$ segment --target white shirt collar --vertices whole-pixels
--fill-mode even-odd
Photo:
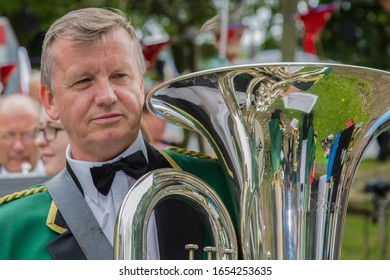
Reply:
[[[146,160],[148,160],[146,146],[144,142],[143,137],[141,132],[139,132],[137,137],[133,144],[121,154],[115,158],[106,162],[92,162],[86,161],[76,160],[71,157],[71,148],[69,144],[66,150],[66,158],[72,170],[76,176],[79,181],[84,192],[86,194],[92,198],[97,198],[98,192],[93,183],[92,177],[90,172],[90,168],[96,166],[100,166],[105,163],[109,163],[117,160],[122,157],[125,157],[139,150],[140,150],[144,153]]]

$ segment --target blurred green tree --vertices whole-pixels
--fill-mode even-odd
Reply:
[[[133,23],[136,27],[141,28],[148,18],[154,18],[164,29],[171,38],[174,57],[179,72],[199,70],[199,61],[217,55],[214,45],[208,41],[200,45],[197,41],[201,26],[209,19],[218,14],[216,3],[227,0],[200,0],[194,1],[172,0],[147,0],[143,1],[127,0],[55,0],[51,1],[31,0],[21,0],[19,1],[0,1],[0,16],[8,17],[22,46],[27,47],[33,66],[38,67],[42,41],[44,33],[53,21],[67,12],[74,9],[89,6],[118,8],[126,12],[130,12]],[[378,2],[387,0],[345,0],[340,2],[342,7],[335,13],[325,27],[317,44],[318,55],[322,57],[343,63],[389,70],[390,66],[389,54],[390,16]],[[319,5],[334,2],[334,0],[264,0],[260,1],[250,0],[229,0],[229,10],[233,16],[230,20],[238,20],[258,14],[260,10],[266,9],[270,15],[268,19],[261,23],[264,34],[264,40],[253,51],[272,49],[281,49],[285,61],[291,61],[294,49],[302,49],[300,40],[303,35],[302,26],[292,20],[293,16],[298,10],[293,6],[301,6],[312,4],[314,8]],[[275,36],[274,31],[284,27],[284,31]]]
[[[321,55],[343,63],[380,69],[385,70],[390,70],[390,16],[380,4],[380,1],[374,0],[369,1],[357,0],[352,1],[344,1],[340,10],[333,15],[326,26],[318,43]],[[323,1],[327,3],[332,1]]]

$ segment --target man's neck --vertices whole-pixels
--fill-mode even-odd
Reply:
[[[124,157],[133,153],[139,150],[141,150],[144,154],[147,159],[147,152],[142,133],[139,131],[138,135],[134,142],[122,152],[119,154],[115,156],[111,157],[111,159],[104,161],[94,161],[80,160],[76,158],[74,158],[71,145],[69,144],[66,150],[66,157],[69,163],[70,162],[82,162],[86,163],[89,162],[94,164],[106,162],[111,162],[116,160],[120,158],[120,157]]]

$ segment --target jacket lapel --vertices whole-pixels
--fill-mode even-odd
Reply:
[[[167,168],[172,167],[172,164],[168,161],[170,158],[164,156],[160,150],[156,149],[156,148],[145,141],[148,157],[149,166],[149,170],[151,171],[162,168]]]
[[[85,260],[86,258],[72,233],[70,231],[65,221],[54,202],[52,202],[49,212],[48,218],[46,223],[48,227],[59,234],[59,236],[48,243],[46,246],[50,254],[54,260]]]

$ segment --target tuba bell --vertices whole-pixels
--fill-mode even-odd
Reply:
[[[270,64],[242,65],[218,68],[189,74],[161,84],[146,96],[148,108],[159,117],[184,128],[196,131],[208,141],[222,165],[227,179],[234,190],[236,202],[239,210],[238,241],[231,241],[236,237],[233,233],[226,237],[214,237],[228,242],[220,242],[220,247],[233,247],[239,244],[240,257],[247,260],[268,259],[340,259],[343,231],[349,196],[354,176],[363,154],[376,137],[388,128],[390,123],[390,102],[389,93],[390,73],[374,69],[338,64],[306,63]],[[125,229],[118,228],[115,239],[122,241]],[[128,218],[122,211],[117,221],[119,225]],[[133,246],[130,250],[143,252],[143,248]],[[178,185],[166,179],[168,184]]]

